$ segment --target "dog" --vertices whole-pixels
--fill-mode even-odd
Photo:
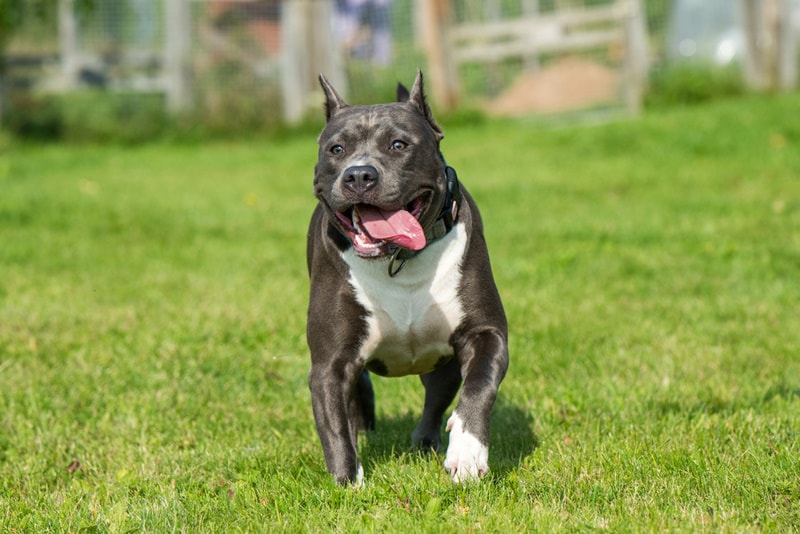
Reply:
[[[363,484],[363,469],[357,454],[357,431],[375,428],[374,396],[369,372],[383,376],[420,375],[426,393],[421,419],[412,434],[412,445],[425,449],[440,447],[443,416],[463,384],[458,402],[445,426],[450,438],[443,465],[455,483],[478,479],[487,473],[490,414],[508,366],[507,320],[492,274],[479,209],[439,150],[443,134],[426,101],[420,70],[410,91],[398,83],[398,102],[365,106],[348,105],[323,75],[319,78],[325,97],[326,125],[319,136],[313,188],[318,204],[312,216],[307,237],[307,261],[310,280],[307,337],[311,358],[309,383],[316,426],[328,471],[338,484]]]

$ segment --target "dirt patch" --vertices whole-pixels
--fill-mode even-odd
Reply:
[[[487,103],[486,110],[490,115],[503,116],[519,116],[535,113],[555,113],[585,108],[618,100],[618,74],[613,70],[595,62],[579,58],[566,58],[553,61],[540,70],[522,74],[509,88],[496,98]]]

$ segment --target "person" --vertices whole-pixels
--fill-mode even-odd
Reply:
[[[380,66],[387,66],[392,59],[391,10],[392,0],[335,0],[334,30],[340,43],[347,54],[354,58],[367,59]]]

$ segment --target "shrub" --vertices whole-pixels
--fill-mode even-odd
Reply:
[[[684,63],[682,64],[670,64],[654,71],[651,77],[649,90],[645,98],[645,105],[650,106],[685,104],[693,104],[731,96],[741,95],[746,92],[739,65],[721,67],[698,63]]]
[[[98,141],[130,143],[148,141],[163,134],[167,122],[163,108],[162,97],[155,95],[112,93],[101,91],[84,91],[60,95],[39,95],[31,93],[16,94],[11,103],[8,119],[8,129],[15,135],[23,139],[42,140]]]
[[[63,122],[58,104],[53,97],[37,97],[28,93],[14,94],[11,99],[5,125],[10,132],[19,137],[36,140],[54,140],[60,138],[63,127]]]

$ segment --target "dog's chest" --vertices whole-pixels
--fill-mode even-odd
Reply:
[[[350,281],[358,301],[366,310],[366,331],[357,356],[374,372],[388,376],[426,373],[433,370],[452,356],[453,350],[449,343],[450,337],[461,321],[463,311],[458,289],[461,277],[460,265],[467,243],[466,228],[460,223],[445,237],[431,244],[419,255],[409,260],[397,276],[390,278],[387,273],[387,262],[359,259],[351,250],[342,255],[350,267]]]

